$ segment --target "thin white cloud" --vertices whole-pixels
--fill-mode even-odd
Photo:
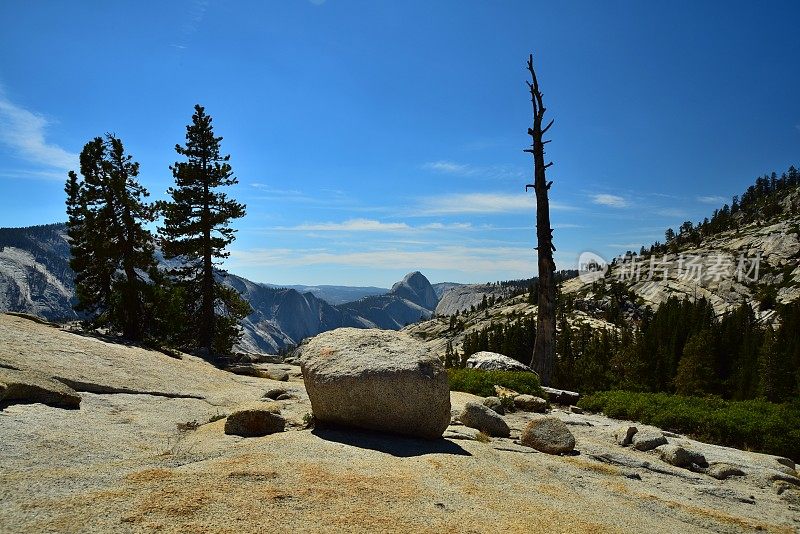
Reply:
[[[376,269],[391,269],[452,270],[470,273],[495,273],[499,271],[505,271],[517,273],[534,273],[536,266],[536,257],[529,247],[521,248],[510,247],[476,248],[457,246],[442,246],[424,250],[376,250],[347,252],[313,251],[309,252],[291,249],[262,249],[231,251],[230,268],[237,266],[276,267],[290,267],[316,265],[343,266]]]
[[[446,160],[437,160],[439,161],[428,162],[422,165],[423,169],[437,173],[444,174],[467,177],[474,177],[494,180],[507,178],[522,179],[523,173],[521,169],[517,167],[506,165],[475,165],[462,163]]]
[[[416,216],[437,215],[468,214],[485,214],[525,212],[535,210],[535,197],[529,193],[512,194],[502,193],[455,193],[421,199],[418,208],[411,214]],[[556,202],[550,202],[551,210],[573,210],[578,208]]]
[[[187,11],[184,16],[184,23],[181,28],[178,42],[169,45],[181,51],[186,50],[190,41],[193,36],[199,29],[207,12],[210,0],[195,0]]]
[[[717,205],[724,203],[726,199],[724,197],[715,195],[711,195],[707,196],[700,196],[696,197],[696,200],[701,203]]]
[[[596,204],[616,208],[623,208],[628,206],[628,202],[622,197],[617,195],[607,194],[593,194],[592,197],[592,202]]]
[[[668,217],[679,217],[684,218],[689,216],[688,212],[684,210],[677,208],[664,208],[656,210],[657,214]]]
[[[64,172],[45,170],[17,169],[0,172],[0,178],[16,179],[25,178],[47,180],[57,180],[61,181],[65,180],[66,176]]]
[[[469,230],[473,228],[471,223],[440,223],[431,223],[427,224],[417,227],[417,228],[425,230]]]
[[[442,160],[438,161],[425,163],[422,167],[424,169],[447,174],[457,174],[461,175],[465,174],[469,174],[473,172],[473,168],[468,165],[456,163],[451,161]]]
[[[0,92],[0,142],[10,148],[14,155],[26,161],[46,167],[64,170],[77,168],[78,154],[74,154],[55,144],[47,142],[45,134],[49,123],[46,118],[13,103]]]
[[[342,222],[336,223],[332,222],[308,224],[299,225],[291,228],[291,230],[306,231],[350,231],[365,232],[388,231],[406,231],[411,228],[405,223],[384,223],[376,220],[366,219],[352,219]]]
[[[436,222],[416,226],[412,226],[404,222],[383,222],[372,219],[359,218],[336,222],[307,223],[289,227],[274,227],[269,230],[288,231],[319,232],[397,232],[408,233],[422,231],[453,230],[473,230],[471,223],[444,223]]]

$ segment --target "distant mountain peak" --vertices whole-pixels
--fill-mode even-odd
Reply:
[[[430,310],[434,310],[439,300],[435,292],[433,287],[425,276],[418,271],[413,271],[404,276],[402,280],[394,284],[389,293],[394,294]]]

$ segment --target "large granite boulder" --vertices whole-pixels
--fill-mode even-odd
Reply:
[[[46,375],[35,371],[10,369],[11,368],[0,367],[0,406],[5,405],[23,403],[40,403],[54,407],[70,409],[78,409],[82,398],[77,392],[68,386]]]
[[[302,346],[300,357],[304,381],[316,421],[323,424],[328,423],[396,433],[427,438],[440,438],[450,421],[450,398],[447,374],[439,359],[420,342],[401,332],[373,329],[341,328],[318,335]]]
[[[484,370],[519,371],[533,372],[530,367],[521,363],[514,359],[499,353],[484,351],[472,354],[467,360],[466,367]]]

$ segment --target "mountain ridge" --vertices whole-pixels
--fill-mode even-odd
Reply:
[[[220,274],[220,281],[240,292],[251,305],[254,311],[242,321],[244,335],[237,349],[248,352],[276,352],[297,344],[305,338],[335,328],[344,327],[400,329],[407,324],[431,317],[438,301],[435,291],[425,276],[415,270],[382,294],[368,294],[355,301],[332,304],[319,297],[312,291],[301,292],[294,288],[272,287],[229,273]],[[82,318],[73,308],[75,301],[74,274],[69,266],[70,252],[64,222],[32,227],[0,228],[0,310],[33,314],[51,321],[71,321]],[[355,288],[356,294],[366,288]],[[330,286],[340,290],[346,286]],[[368,288],[370,292],[381,288]]]

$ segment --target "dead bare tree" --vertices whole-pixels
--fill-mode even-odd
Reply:
[[[553,124],[553,119],[543,129],[542,124],[546,109],[543,104],[543,95],[540,91],[531,53],[526,64],[531,77],[531,82],[526,81],[530,91],[533,113],[533,127],[527,130],[532,139],[531,147],[524,151],[533,154],[534,184],[526,184],[526,189],[533,187],[537,200],[536,215],[538,266],[538,309],[536,335],[531,365],[538,373],[543,385],[550,385],[553,372],[555,352],[556,319],[555,314],[555,284],[554,280],[555,266],[553,258],[554,247],[552,241],[553,230],[550,224],[549,202],[548,193],[553,181],[546,182],[546,171],[553,163],[544,164],[544,145],[550,141],[543,141],[543,137]]]

